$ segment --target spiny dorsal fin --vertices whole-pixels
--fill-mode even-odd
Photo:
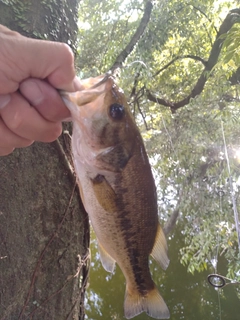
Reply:
[[[157,233],[155,241],[154,246],[151,253],[152,257],[157,261],[164,270],[166,270],[169,264],[169,259],[167,253],[167,243],[163,230],[158,222],[158,226]]]
[[[100,256],[101,261],[103,266],[106,271],[113,273],[115,266],[115,261],[108,253],[100,243],[98,241],[98,245]]]

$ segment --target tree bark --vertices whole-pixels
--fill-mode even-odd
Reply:
[[[79,195],[74,176],[67,165],[66,157],[63,150],[69,150],[61,137],[60,142],[54,142],[50,144],[34,143],[31,147],[17,150],[7,157],[0,157],[0,316],[0,320],[47,319],[56,319],[61,320],[70,319],[79,320],[84,319],[83,301],[88,269],[88,261],[89,231],[88,217],[83,208]],[[74,50],[76,46],[76,37],[77,1],[58,1],[58,7],[54,1],[16,1],[0,2],[0,23],[25,35],[61,41],[69,43]],[[59,143],[65,147],[59,149]]]

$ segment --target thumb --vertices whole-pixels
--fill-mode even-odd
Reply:
[[[45,119],[53,122],[57,122],[62,121],[70,117],[70,113],[63,101],[57,90],[53,87],[46,81],[32,78],[29,78],[21,83],[19,89],[21,93],[25,98]]]
[[[19,83],[28,78],[32,78],[47,79],[50,84],[56,88],[69,91],[76,91],[76,85],[74,82],[75,75],[74,62],[74,56],[72,51],[68,45],[63,43],[27,38],[0,25],[0,41],[2,44],[0,50],[0,79],[4,80],[5,87],[10,87],[12,89],[2,88],[0,89],[1,93],[14,92],[18,87]]]

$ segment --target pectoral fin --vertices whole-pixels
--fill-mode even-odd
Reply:
[[[79,192],[80,190],[80,195],[84,208],[85,206],[85,202],[82,188],[80,181],[76,181],[78,182]]]
[[[113,273],[115,266],[115,261],[108,253],[100,243],[98,241],[98,245],[100,256],[101,261],[103,266],[106,271]]]
[[[169,259],[167,253],[167,244],[165,236],[160,224],[158,224],[158,228],[154,246],[151,253],[152,257],[157,261],[164,270],[166,270],[169,264]]]
[[[113,212],[117,211],[117,205],[116,201],[117,197],[115,192],[109,183],[105,178],[104,176],[99,174],[95,178],[91,180],[92,182],[94,193],[99,203],[105,211],[109,212]]]

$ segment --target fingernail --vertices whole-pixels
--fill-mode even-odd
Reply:
[[[11,98],[10,94],[5,94],[7,95],[0,95],[0,109],[2,109],[10,102]]]
[[[21,92],[25,97],[31,104],[31,105],[36,106],[40,104],[44,99],[44,96],[40,88],[36,82],[30,80],[23,82],[21,85]]]

